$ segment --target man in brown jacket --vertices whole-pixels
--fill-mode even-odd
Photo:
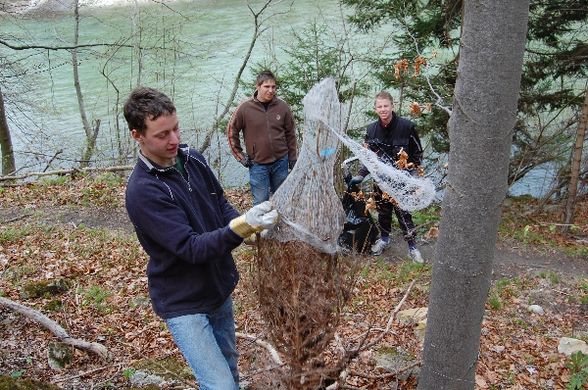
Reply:
[[[276,97],[276,79],[272,72],[265,70],[258,75],[256,81],[256,89],[252,97],[241,103],[233,114],[229,122],[227,133],[230,147],[235,158],[244,166],[249,169],[251,191],[254,205],[259,204],[269,199],[270,193],[274,193],[285,179],[297,160],[297,145],[294,120],[291,110],[287,103]],[[242,147],[240,136],[242,131],[245,145],[245,152]]]

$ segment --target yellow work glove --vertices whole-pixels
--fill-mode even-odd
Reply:
[[[260,232],[265,229],[271,229],[278,221],[278,212],[273,207],[269,201],[266,201],[253,207],[244,214],[230,221],[229,226],[236,234],[243,238],[247,238],[255,233]]]

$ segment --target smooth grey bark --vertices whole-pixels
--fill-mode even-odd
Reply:
[[[0,146],[2,161],[1,167],[2,169],[2,175],[7,175],[15,171],[16,167],[14,154],[10,131],[6,117],[3,95],[0,87]]]
[[[443,200],[440,233],[435,253],[421,376],[418,389],[474,389],[482,320],[490,282],[501,204],[506,194],[508,165],[520,85],[530,0],[478,0],[464,2],[460,57],[452,113],[449,123],[450,144],[448,182]]]
[[[570,179],[568,187],[568,194],[564,214],[564,224],[563,231],[565,232],[569,231],[570,225],[574,223],[575,206],[577,197],[578,184],[580,175],[583,146],[586,136],[586,130],[588,119],[588,89],[585,90],[585,98],[582,111],[580,117],[578,128],[576,135],[576,140],[571,159],[571,169]]]

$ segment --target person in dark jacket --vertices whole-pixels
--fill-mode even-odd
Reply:
[[[412,166],[411,174],[417,174],[417,170],[421,163],[422,153],[422,147],[414,123],[406,119],[398,117],[393,110],[393,98],[388,92],[382,91],[376,95],[374,108],[380,119],[368,125],[364,141],[364,145],[377,154],[381,160],[395,166],[402,151],[408,154],[408,165]],[[411,214],[401,209],[395,204],[382,195],[381,189],[375,184],[374,189],[381,236],[371,247],[371,254],[378,256],[390,245],[390,238],[392,211],[395,214],[408,245],[408,253],[412,260],[420,263],[424,261],[416,243],[416,234]],[[350,184],[360,184],[369,172],[363,165],[357,176],[352,177]]]
[[[180,144],[180,129],[175,106],[166,95],[152,88],[138,87],[130,95],[124,105],[124,115],[132,135],[140,147],[139,158],[129,178],[126,193],[126,207],[140,243],[149,257],[147,271],[149,292],[154,310],[166,323],[177,345],[195,374],[201,389],[238,389],[239,380],[234,319],[231,295],[240,277],[230,251],[242,243],[243,239],[275,225],[278,215],[269,202],[261,203],[240,216],[225,198],[221,186],[202,155],[186,145]]]
[[[265,70],[258,75],[256,81],[256,89],[253,96],[240,104],[232,115],[227,130],[229,145],[234,156],[242,165],[249,169],[250,184],[254,205],[269,200],[270,193],[274,193],[285,179],[297,160],[297,144],[293,114],[288,104],[276,96],[276,79],[272,72]],[[245,152],[241,144],[240,135],[241,131],[245,145]]]

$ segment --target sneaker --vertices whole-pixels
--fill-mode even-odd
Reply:
[[[409,251],[408,253],[410,257],[414,262],[419,263],[424,263],[424,259],[423,259],[421,254],[418,248],[414,247],[409,247]]]
[[[370,251],[372,255],[377,256],[381,255],[384,249],[385,249],[390,246],[390,241],[388,240],[384,240],[380,238],[371,246],[371,250]]]

